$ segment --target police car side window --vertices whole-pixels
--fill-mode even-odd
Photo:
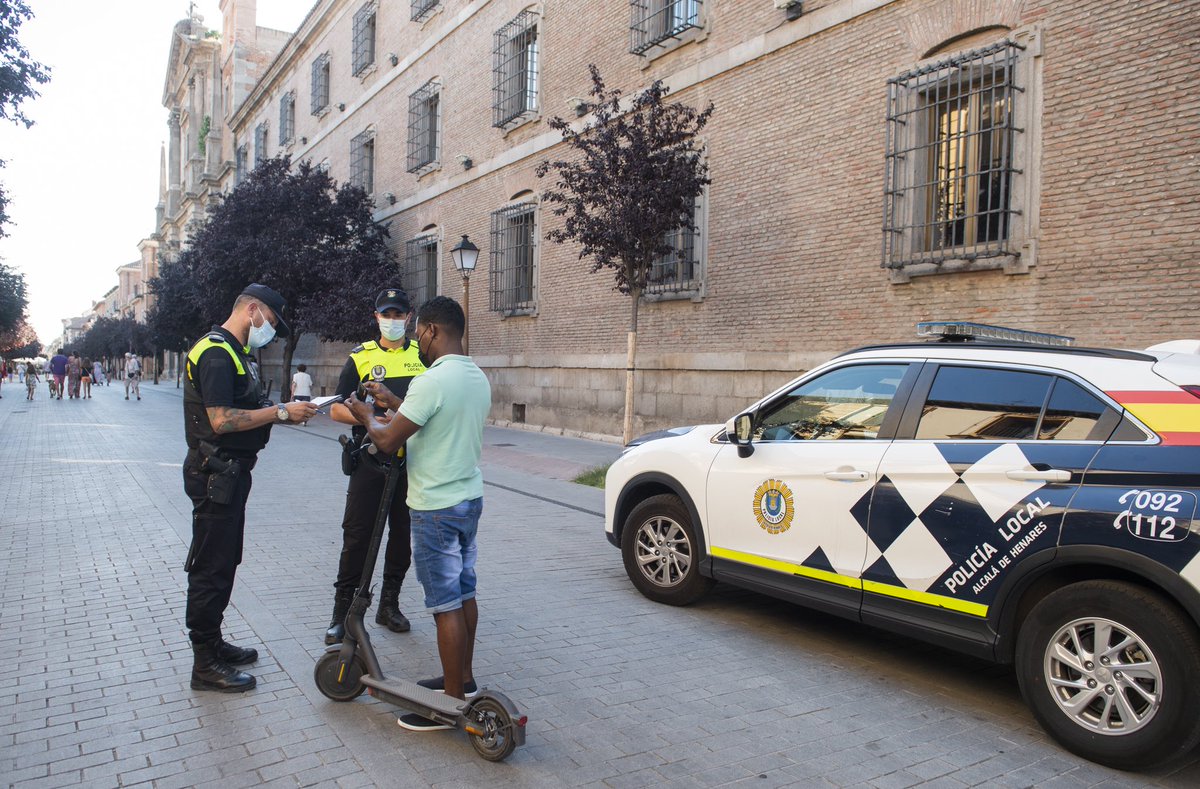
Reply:
[[[923,408],[915,438],[930,440],[956,440],[973,439],[998,441],[1033,439],[1037,437],[1039,420],[1055,376],[1013,370],[970,367],[943,366],[938,371]]]
[[[1103,440],[1109,431],[1099,424],[1108,408],[1103,402],[1074,382],[1061,378],[1057,378],[1040,427],[1038,438],[1042,440]]]
[[[760,413],[754,437],[756,441],[857,440],[876,438],[892,400],[908,368],[908,364],[872,364],[838,368],[802,384],[779,400],[769,405]]]

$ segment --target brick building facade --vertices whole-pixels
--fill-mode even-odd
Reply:
[[[590,274],[577,249],[544,240],[557,221],[539,201],[538,162],[559,155],[547,117],[570,116],[588,87],[587,65],[595,62],[610,85],[629,92],[662,78],[678,101],[717,106],[703,140],[713,183],[697,206],[699,233],[685,241],[640,314],[636,428],[725,419],[773,386],[850,346],[909,338],[920,319],[967,319],[1073,335],[1083,343],[1134,347],[1200,333],[1191,297],[1200,279],[1200,187],[1196,169],[1199,1],[1185,0],[1116,4],[1095,0],[646,0],[589,4],[555,0],[530,5],[522,0],[320,0],[239,102],[231,99],[224,150],[236,169],[281,152],[328,165],[334,178],[367,185],[390,232],[410,291],[463,296],[448,250],[465,233],[482,248],[471,290],[470,351],[493,381],[493,418],[609,435],[620,431],[629,304],[606,274]],[[317,383],[331,386],[344,348],[301,346],[300,354],[320,363]],[[224,0],[226,48],[232,23],[254,3]]]

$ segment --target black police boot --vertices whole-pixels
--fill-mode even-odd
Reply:
[[[234,666],[250,664],[256,662],[258,658],[258,654],[256,650],[252,648],[245,648],[232,645],[222,638],[217,641],[217,657],[224,662]]]
[[[401,612],[398,605],[399,587],[388,586],[385,582],[380,593],[380,601],[375,620],[376,624],[384,626],[393,632],[408,632],[410,628],[410,622]]]
[[[345,632],[344,621],[354,598],[354,590],[336,589],[335,594],[335,602],[330,625],[325,634],[325,645],[339,644],[343,639]]]
[[[194,663],[191,678],[191,688],[195,690],[209,690],[221,692],[242,692],[255,688],[256,678],[233,667],[219,657],[218,652],[220,639],[205,643],[193,643]]]

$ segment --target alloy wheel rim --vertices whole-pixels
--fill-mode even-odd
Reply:
[[[1064,625],[1047,645],[1044,666],[1047,686],[1060,710],[1078,725],[1098,734],[1114,736],[1127,735],[1144,727],[1152,720],[1161,705],[1163,680],[1161,665],[1144,640],[1131,629],[1115,621],[1099,617],[1075,619]]]
[[[665,588],[677,586],[686,576],[692,561],[691,545],[684,530],[678,522],[666,516],[657,516],[647,520],[639,527],[635,540],[635,552],[637,564],[642,575],[654,585]]]

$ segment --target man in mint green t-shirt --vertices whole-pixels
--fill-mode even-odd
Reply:
[[[415,329],[419,359],[429,369],[410,384],[403,402],[381,385],[367,384],[378,405],[397,411],[393,419],[385,424],[375,420],[373,407],[352,397],[347,405],[381,451],[394,453],[407,442],[408,490],[407,503],[411,512],[413,552],[417,575],[425,591],[425,604],[435,617],[443,676],[417,683],[462,699],[477,692],[472,665],[474,640],[478,618],[476,599],[476,536],[482,508],[483,482],[479,467],[483,426],[491,405],[490,385],[481,370],[463,353],[462,340],[465,327],[464,312],[455,300],[440,295],[418,308]],[[398,724],[413,731],[430,731],[451,728],[413,713],[401,716]]]

